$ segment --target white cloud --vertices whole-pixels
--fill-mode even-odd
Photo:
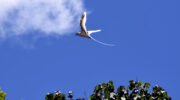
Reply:
[[[33,34],[35,35],[38,33],[34,32],[28,32],[31,31],[37,31],[44,34],[45,35],[51,35],[55,34],[58,35],[62,35],[76,31],[79,26],[79,19],[84,9],[83,6],[83,0],[0,0],[0,37],[3,38],[16,36],[20,36],[29,34]]]

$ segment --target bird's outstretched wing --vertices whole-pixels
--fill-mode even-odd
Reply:
[[[86,12],[84,12],[82,16],[80,21],[81,33],[87,33],[86,26],[85,27],[86,21]]]
[[[93,31],[88,31],[88,33],[89,35],[93,33],[100,32],[102,30],[91,30]]]
[[[96,42],[97,42],[103,45],[110,46],[116,46],[114,44],[110,44],[104,43],[95,39],[94,38],[90,36],[90,38]]]

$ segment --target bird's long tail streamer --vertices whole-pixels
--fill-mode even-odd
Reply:
[[[103,45],[110,46],[116,46],[114,44],[110,44],[104,43],[95,39],[92,37],[91,36],[92,41],[93,39],[94,41],[99,43]]]

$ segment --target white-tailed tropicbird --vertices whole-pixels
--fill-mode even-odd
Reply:
[[[87,31],[85,24],[86,24],[86,12],[84,12],[81,18],[80,22],[81,32],[76,33],[77,36],[89,38],[101,44],[109,46],[113,46],[115,45],[111,44],[104,43],[95,39],[92,37],[91,38],[91,34],[96,32],[100,32],[102,30],[99,30]]]

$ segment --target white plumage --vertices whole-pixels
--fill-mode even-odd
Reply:
[[[77,35],[77,36],[89,38],[101,44],[109,46],[113,46],[115,45],[111,44],[104,43],[93,38],[91,36],[92,33],[100,32],[102,30],[97,30],[87,31],[85,24],[86,24],[86,18],[87,20],[86,16],[87,14],[88,13],[84,12],[81,18],[80,22],[81,32],[75,34]]]

